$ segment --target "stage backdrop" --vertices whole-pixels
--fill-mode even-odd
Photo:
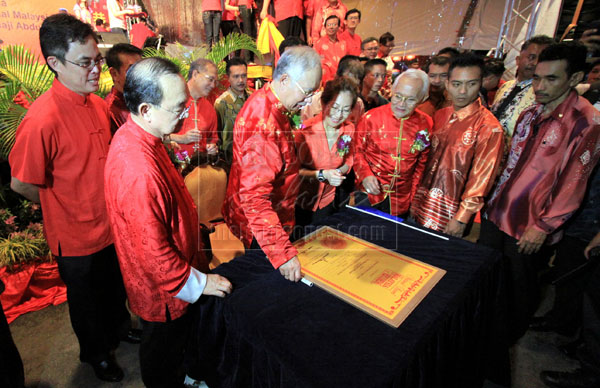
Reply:
[[[39,44],[39,30],[44,18],[52,14],[57,13],[60,8],[66,8],[71,14],[76,0],[0,0],[0,38],[3,42],[0,47],[16,44],[22,44],[31,50],[41,55]],[[101,18],[106,21],[106,0],[93,0],[88,2],[92,9],[94,19]]]

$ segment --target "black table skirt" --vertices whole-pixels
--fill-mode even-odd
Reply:
[[[397,330],[316,287],[309,287],[302,283],[291,283],[274,270],[261,251],[254,251],[218,267],[214,272],[229,278],[234,287],[233,293],[224,299],[203,296],[194,306],[196,315],[188,355],[188,369],[194,377],[205,379],[210,387],[362,387],[480,387],[485,377],[505,385],[509,380],[509,366],[505,327],[505,303],[501,255],[496,251],[455,238],[445,241],[411,229],[350,210],[346,210],[328,219],[327,225],[446,270],[446,274]]]

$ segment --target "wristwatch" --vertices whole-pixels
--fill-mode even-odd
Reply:
[[[319,182],[324,182],[326,180],[323,174],[323,169],[322,169],[318,171],[317,178]]]

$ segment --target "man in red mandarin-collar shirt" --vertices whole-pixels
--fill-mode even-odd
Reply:
[[[58,264],[60,276],[66,285],[71,323],[80,345],[80,360],[91,364],[98,379],[114,382],[123,379],[123,372],[114,358],[114,350],[119,344],[119,327],[131,319],[125,307],[125,293],[110,231],[104,195],[103,172],[111,136],[108,109],[104,101],[94,94],[98,88],[103,59],[98,49],[95,35],[91,27],[68,14],[56,14],[45,19],[40,29],[40,45],[47,64],[56,77],[50,89],[33,103],[17,131],[15,144],[9,156],[12,176],[11,188],[33,202],[41,203],[45,236],[49,247]]]
[[[124,88],[126,102],[132,114],[113,138],[104,173],[106,204],[131,310],[144,320],[142,339],[140,346],[140,363],[142,379],[147,387],[180,387],[184,379],[177,372],[181,367],[190,318],[186,313],[190,303],[195,303],[202,294],[224,296],[231,291],[231,285],[227,279],[215,274],[206,275],[208,264],[198,245],[198,222],[196,208],[180,174],[176,171],[163,145],[163,137],[173,132],[181,119],[186,106],[187,94],[185,82],[172,62],[161,58],[148,58],[139,62],[129,70]]]
[[[294,207],[299,188],[299,164],[290,125],[289,113],[299,111],[303,106],[310,104],[312,96],[319,85],[321,77],[320,57],[313,49],[305,46],[288,47],[279,60],[273,75],[273,81],[252,95],[238,114],[234,128],[233,143],[233,159],[223,211],[224,217],[231,231],[239,237],[247,248],[256,247],[262,249],[273,266],[287,279],[295,282],[300,280],[301,274],[297,251],[291,243],[289,237],[294,226]]]

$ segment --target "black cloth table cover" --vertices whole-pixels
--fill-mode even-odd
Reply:
[[[233,283],[233,293],[225,298],[203,297],[194,305],[195,321],[189,345],[187,367],[193,377],[204,379],[210,387],[269,387],[274,388],[313,387],[461,387],[480,387],[486,377],[507,386],[510,379],[505,326],[505,303],[501,255],[496,251],[456,238],[447,241],[383,220],[351,210],[346,210],[329,218],[325,223],[339,230],[446,270],[446,274],[397,330],[317,287],[287,281],[275,270],[261,251],[252,251],[218,267],[213,271],[226,277]]]

